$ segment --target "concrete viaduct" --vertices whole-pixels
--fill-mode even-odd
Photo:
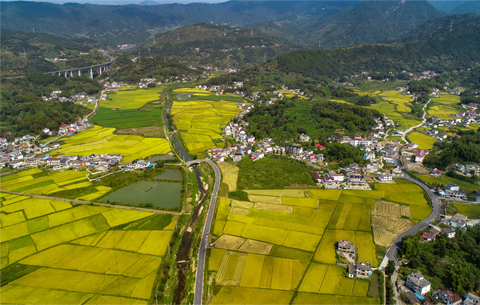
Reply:
[[[47,72],[44,74],[48,74],[62,76],[66,77],[81,76],[83,70],[83,73],[88,73],[89,78],[93,79],[94,72],[96,72],[96,74],[102,74],[103,71],[108,71],[112,63],[112,61],[109,62],[85,67],[62,70],[57,71]]]

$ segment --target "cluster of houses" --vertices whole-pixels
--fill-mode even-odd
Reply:
[[[330,171],[322,177],[319,172],[312,172],[311,174],[315,182],[319,186],[323,186],[328,189],[344,188],[345,189],[359,189],[370,190],[369,179],[365,177],[366,175],[377,174],[378,181],[382,183],[393,183],[393,177],[403,177],[403,173],[400,167],[396,166],[389,172],[379,172],[381,167],[379,162],[373,160],[372,162],[361,168],[357,163],[351,163],[348,167],[340,169],[340,172]]]
[[[73,135],[77,133],[85,130],[93,126],[88,121],[84,119],[79,119],[73,123],[69,124],[65,124],[59,127],[58,131],[52,130],[48,129],[50,128],[45,128],[41,131],[45,134],[52,136],[59,135],[57,136],[68,135]]]
[[[410,304],[434,305],[430,302],[425,300],[425,295],[432,290],[431,284],[422,274],[417,272],[418,273],[412,273],[406,277],[406,281],[398,278],[396,285],[399,293],[404,293]],[[449,289],[445,289],[441,290],[432,291],[432,295],[439,303],[447,305],[478,305],[480,302],[480,297],[470,292],[466,294],[463,298],[459,296]]]
[[[465,165],[461,164],[455,164],[453,167],[454,170],[460,174],[467,175],[465,176],[470,176],[472,173],[477,176],[480,176],[480,166],[475,164],[469,164]]]
[[[439,188],[437,188],[437,192],[440,197],[449,198],[455,198],[467,200],[467,194],[465,191],[461,191],[459,186],[457,184],[450,182],[443,189]]]
[[[345,259],[349,263],[346,264],[348,276],[350,278],[358,277],[361,278],[369,278],[372,274],[372,270],[369,262],[360,262],[356,261],[357,257],[357,252],[356,245],[350,241],[344,240],[338,240],[337,245],[337,253]],[[337,262],[337,264],[344,265],[345,264]]]
[[[57,143],[46,145],[41,144],[37,145],[33,142],[38,138],[29,134],[24,136],[15,138],[12,142],[8,142],[6,138],[0,138],[0,150],[1,154],[0,161],[0,169],[8,165],[14,168],[19,168],[43,165],[47,164],[46,159],[49,157],[43,155],[51,150],[62,148]],[[67,124],[60,126],[58,131],[45,128],[41,131],[44,133],[51,136],[58,135],[72,135],[88,128],[92,126],[87,120],[79,119],[71,124]]]
[[[85,92],[81,92],[76,94],[69,97],[63,96],[61,90],[55,90],[57,91],[53,91],[48,95],[50,96],[42,96],[42,100],[46,101],[50,101],[71,102],[78,102],[82,105],[84,105],[88,103],[95,103],[99,100],[95,96],[91,96],[89,95]]]

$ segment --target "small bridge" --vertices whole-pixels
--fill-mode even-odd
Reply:
[[[202,161],[206,161],[202,159],[196,159],[198,160],[194,160],[186,162],[186,165],[188,166],[199,165]]]

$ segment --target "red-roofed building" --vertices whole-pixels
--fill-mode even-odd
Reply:
[[[315,145],[317,149],[318,148],[321,150],[325,148],[324,146],[320,144],[317,144]]]
[[[438,298],[441,300],[443,304],[452,305],[457,305],[461,303],[463,299],[451,291],[447,289],[445,290],[443,290],[438,293]]]
[[[423,161],[423,160],[427,151],[420,149],[419,148],[416,152],[416,154],[414,158],[414,161],[418,163],[424,162]]]

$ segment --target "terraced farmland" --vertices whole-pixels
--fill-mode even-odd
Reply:
[[[171,238],[177,219],[167,215],[158,215],[141,211],[113,209],[105,207],[81,205],[77,207],[65,202],[44,200],[21,196],[1,193],[1,224],[0,228],[2,281],[6,284],[2,288],[2,302],[12,304],[85,304],[148,304],[152,294],[157,272]],[[147,221],[154,217],[169,217],[169,226],[148,230],[113,229],[116,227],[137,221]]]
[[[171,111],[176,126],[189,151],[194,154],[200,154],[204,155],[206,150],[217,147],[216,142],[223,148],[222,133],[221,128],[225,127],[235,115],[241,111],[233,100],[243,101],[243,98],[235,96],[216,96],[207,92],[203,91],[195,94],[200,94],[201,99],[195,99],[195,96],[190,99],[174,101]],[[185,90],[194,90],[194,92],[199,89],[187,88],[174,90],[178,93],[189,93],[193,92]]]
[[[410,118],[409,118],[411,110],[410,105],[412,105],[412,98],[407,95],[403,95],[398,91],[388,91],[387,93],[380,91],[364,91],[356,90],[355,92],[360,95],[368,95],[381,98],[385,101],[381,101],[376,104],[368,107],[377,110],[381,113],[387,116],[391,119],[400,124],[400,129],[406,129],[413,126],[420,124],[422,121]]]
[[[65,140],[62,144],[62,148],[53,152],[52,154],[59,155],[79,155],[102,154],[120,154],[124,156],[123,162],[129,162],[138,159],[143,159],[152,155],[165,154],[170,151],[170,146],[167,140],[160,138],[145,138],[140,136],[128,135],[113,135],[115,128],[105,128],[98,126],[94,126],[94,128],[84,131]]]
[[[376,190],[372,191],[301,189],[261,190],[246,190],[249,201],[240,201],[223,198],[219,198],[213,229],[215,248],[209,250],[208,269],[210,275],[221,288],[217,295],[211,300],[211,304],[234,304],[240,302],[239,298],[250,299],[257,304],[289,303],[298,304],[378,304],[379,300],[368,295],[369,280],[347,278],[343,276],[344,268],[336,265],[336,244],[340,238],[356,243],[358,260],[368,262],[375,268],[383,257],[377,257],[376,245],[389,246],[393,235],[410,227],[413,223],[401,216],[417,219],[426,218],[431,210],[420,188],[400,178],[396,184],[376,184]],[[387,202],[380,199],[388,199],[396,202]]]

